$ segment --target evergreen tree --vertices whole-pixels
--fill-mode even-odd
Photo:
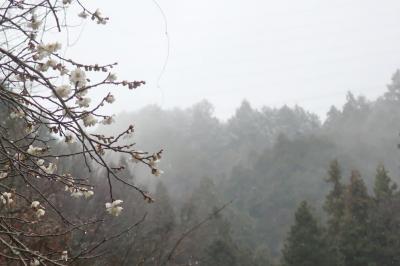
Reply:
[[[332,189],[326,197],[324,206],[324,210],[328,213],[329,218],[328,223],[328,227],[329,233],[333,236],[337,235],[340,229],[340,222],[343,216],[344,210],[344,198],[343,200],[344,192],[344,187],[340,180],[342,179],[341,170],[338,162],[339,161],[335,160],[331,162],[330,167],[328,171],[328,177],[327,182],[332,184]]]
[[[332,189],[326,197],[324,208],[328,215],[328,222],[327,239],[329,243],[330,255],[330,260],[332,263],[332,265],[341,265],[341,256],[339,250],[339,237],[341,222],[343,217],[344,211],[344,186],[341,182],[342,176],[340,166],[337,160],[331,161],[330,167],[328,171],[328,177],[326,181],[332,185]]]
[[[343,219],[342,229],[340,235],[339,249],[343,257],[343,264],[346,266],[361,266],[370,265],[371,259],[370,255],[373,248],[372,244],[368,238],[369,223],[369,212],[371,204],[371,200],[367,192],[367,189],[358,171],[353,171],[351,176],[350,183],[347,188],[345,194],[345,199],[344,203],[345,211]]]
[[[382,164],[377,169],[374,187],[374,202],[370,214],[371,223],[369,231],[370,233],[370,240],[374,247],[372,253],[373,260],[376,265],[384,266],[388,265],[400,265],[400,255],[398,251],[400,248],[400,237],[399,233],[400,225],[397,212],[395,208],[395,196],[397,185],[393,183],[386,170]]]
[[[383,165],[379,165],[377,169],[377,171],[374,184],[374,193],[376,201],[381,203],[392,199],[397,188],[397,186],[394,182],[393,184],[392,181]]]
[[[387,86],[388,90],[384,95],[385,99],[389,100],[390,101],[396,101],[396,102],[400,100],[400,70],[396,70],[396,71],[392,76],[392,83]]]
[[[316,220],[311,213],[310,209],[307,202],[303,201],[300,205],[295,214],[295,223],[291,228],[283,250],[282,265],[285,266],[305,266],[326,265],[327,261],[327,246],[324,240],[322,230],[318,225]]]

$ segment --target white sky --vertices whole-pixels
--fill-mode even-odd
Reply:
[[[344,103],[346,91],[350,90],[357,94],[362,94],[372,99],[384,92],[392,74],[400,65],[400,1],[396,0],[295,0],[158,0],[167,17],[170,46],[168,65],[157,87],[157,81],[163,66],[167,52],[167,44],[163,17],[153,0],[127,0],[123,1],[97,0],[86,3],[98,8],[111,19],[107,26],[98,26],[93,23],[87,23],[77,44],[68,49],[68,55],[79,57],[81,61],[105,63],[119,61],[118,73],[120,78],[146,80],[148,84],[136,91],[130,91],[120,88],[115,93],[118,101],[113,106],[114,114],[124,110],[134,110],[149,104],[157,104],[164,108],[187,107],[205,98],[215,105],[216,115],[222,119],[231,116],[242,100],[247,98],[256,108],[263,105],[274,106],[298,104],[324,117],[331,104],[340,105]],[[71,33],[71,42],[79,35],[77,31]]]

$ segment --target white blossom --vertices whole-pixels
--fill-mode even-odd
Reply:
[[[92,21],[93,20],[97,19],[97,24],[106,24],[107,22],[107,18],[103,18],[101,13],[99,9],[98,9],[93,13],[92,17]]]
[[[89,105],[91,101],[91,99],[87,97],[85,98],[81,97],[76,100],[76,104],[78,104],[80,108],[81,107],[87,107],[85,108],[89,107]]]
[[[48,163],[50,164],[46,167],[43,165],[40,166],[40,167],[45,173],[49,174],[53,174],[57,169],[57,165],[52,163]]]
[[[121,200],[116,200],[111,203],[107,203],[105,204],[106,208],[106,211],[110,214],[114,216],[119,216],[121,212],[123,209],[123,207],[119,206],[119,205],[124,202]]]
[[[36,65],[36,70],[43,72],[45,72],[49,69],[49,65],[40,63]]]
[[[55,88],[55,92],[58,96],[62,98],[66,98],[70,95],[71,91],[71,87],[68,85],[62,85],[60,86],[59,86]]]
[[[68,261],[68,251],[64,250],[62,253],[61,258],[61,260]]]
[[[112,205],[115,206],[115,205],[119,205],[123,203],[123,200],[117,200],[113,201]]]
[[[20,118],[21,118],[25,117],[25,113],[21,110],[19,110],[11,112],[9,116],[10,116],[11,119]]]
[[[115,101],[115,97],[111,94],[108,94],[105,99],[106,102],[111,104]]]
[[[72,193],[71,192],[71,196],[75,198],[79,198],[84,195],[82,191],[79,189],[74,189]]]
[[[61,45],[59,42],[55,42],[55,43],[44,44],[42,43],[37,46],[36,49],[38,59],[40,60],[51,55],[51,54],[56,52],[61,49]],[[48,68],[48,65],[47,66]]]
[[[27,151],[27,153],[35,156],[40,155],[42,152],[43,154],[44,148],[36,147],[32,145],[30,145]]]
[[[65,75],[69,73],[69,71],[66,67],[62,66],[60,70],[60,74],[61,76]]]
[[[39,44],[36,49],[37,51],[37,56],[39,60],[43,59],[45,57],[50,55],[49,51],[47,50],[45,45],[43,44]]]
[[[61,49],[61,43],[57,42],[53,43],[50,43],[46,45],[46,49],[50,52],[53,53]]]
[[[132,152],[132,158],[131,158],[134,163],[136,163],[140,162],[140,161],[142,158],[141,154],[143,154],[143,151],[141,150],[137,150],[136,152]]]
[[[102,124],[107,125],[109,125],[113,123],[114,121],[115,123],[114,117],[112,116],[107,116],[107,118],[106,116],[102,122]]]
[[[8,192],[3,192],[0,197],[0,201],[5,205],[8,204],[8,205],[13,203],[12,194]]]
[[[77,88],[81,88],[85,86],[87,81],[86,78],[86,72],[79,68],[76,68],[75,70],[71,72],[70,77],[70,81],[73,85],[79,87]]]
[[[53,43],[46,44],[46,45],[42,43],[37,46],[37,53],[38,59],[42,59],[61,49],[61,44],[57,42]]]
[[[159,169],[153,168],[152,170],[152,174],[158,177],[162,175],[164,172],[164,171]]]
[[[85,127],[89,127],[93,126],[97,123],[97,119],[91,114],[90,114],[83,116],[83,122]]]
[[[95,9],[97,10],[92,14],[97,17],[101,17],[101,13],[99,9]]]
[[[33,201],[31,204],[31,208],[37,209],[40,205],[40,202],[38,201]]]
[[[157,158],[153,158],[155,157],[154,154],[152,158],[150,158],[149,163],[150,166],[155,167],[159,161]]]
[[[117,77],[115,73],[110,73],[108,77],[107,78],[108,81],[113,82],[117,80]]]
[[[88,91],[88,90],[89,89],[84,88],[80,89],[77,93],[77,94],[79,97],[83,97],[87,95]]]
[[[44,209],[38,208],[36,212],[35,213],[37,218],[39,218],[45,215],[45,213]]]
[[[91,190],[87,190],[89,191],[84,191],[83,193],[86,199],[87,198],[88,198],[94,195],[94,192]]]
[[[33,29],[34,30],[38,30],[42,23],[38,18],[36,14],[34,13],[33,12],[32,17],[30,22],[28,22],[27,26]]]
[[[73,181],[72,177],[69,176],[69,181],[67,183],[69,184],[65,185],[65,191],[70,191],[68,192],[73,193],[75,190],[74,183],[74,179]]]
[[[46,62],[46,66],[47,65],[54,68],[56,67],[58,63],[54,59],[50,59]]]

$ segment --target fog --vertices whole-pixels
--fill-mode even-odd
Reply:
[[[0,5],[0,12],[22,12],[24,40],[18,45],[19,35],[12,41],[0,40],[0,248],[0,265],[117,265],[162,266],[198,265],[221,266],[400,266],[400,118],[400,2],[367,0],[337,1],[306,0],[294,1],[227,0],[180,1],[174,0],[94,1],[99,10],[92,14],[77,0],[71,1],[45,1],[36,8],[45,10],[38,16],[24,1]],[[57,27],[39,23],[34,16],[47,17],[66,11],[60,19],[64,35],[58,39]],[[22,27],[7,24],[12,19],[0,21],[5,37],[8,30],[20,32]],[[44,38],[35,36],[42,26]],[[125,80],[146,82],[132,84]]]
[[[332,108],[323,124],[317,116],[300,107],[290,108],[285,106],[276,110],[266,107],[256,110],[246,100],[237,108],[235,114],[225,122],[216,118],[211,104],[205,101],[200,102],[186,109],[163,110],[157,106],[149,106],[137,112],[122,113],[118,118],[121,124],[116,124],[112,130],[120,131],[123,125],[134,122],[136,130],[134,140],[145,150],[165,149],[165,157],[161,165],[165,173],[159,181],[165,184],[176,207],[191,199],[193,191],[206,179],[213,183],[212,190],[218,202],[233,200],[233,205],[226,214],[230,218],[233,233],[240,243],[252,249],[267,246],[272,259],[279,257],[280,250],[283,246],[284,237],[293,218],[294,210],[301,200],[309,200],[322,220],[327,217],[322,211],[325,196],[328,192],[329,186],[326,182],[328,175],[329,164],[334,160],[338,160],[343,174],[343,182],[348,182],[352,170],[359,170],[366,184],[372,192],[376,168],[383,163],[395,182],[400,181],[397,144],[400,125],[397,119],[399,110],[398,99],[400,85],[398,72],[391,86],[396,89],[388,90],[375,101],[369,101],[362,97],[349,93],[343,109]],[[153,183],[149,175],[135,167],[131,170],[136,173],[137,178],[145,184]],[[102,133],[110,133],[109,129],[101,128]],[[197,206],[205,204],[200,201]],[[214,206],[218,204],[208,202]]]
[[[75,55],[88,61],[120,63],[119,72],[122,78],[134,77],[148,81],[146,88],[136,91],[134,97],[122,97],[115,112],[140,108],[148,104],[157,104],[166,108],[187,107],[203,99],[209,100],[215,107],[217,117],[225,119],[232,115],[242,100],[247,98],[256,108],[265,105],[277,107],[287,104],[291,106],[298,104],[324,117],[331,104],[340,106],[344,104],[346,91],[350,90],[373,99],[382,94],[393,70],[398,67],[400,45],[398,29],[400,4],[396,1],[316,1],[219,1],[158,1],[166,20],[155,3],[151,1],[135,0],[117,4],[109,1],[100,1],[96,3],[104,14],[111,17],[109,24],[101,29],[89,23],[84,27],[78,42],[68,50],[68,55]],[[167,55],[167,38],[165,34],[166,25],[169,38],[169,54],[165,71],[162,71]],[[71,35],[74,41],[80,30]]]
[[[281,265],[299,265],[283,259],[296,249],[288,246],[290,226],[295,222],[294,213],[302,200],[308,200],[319,224],[325,224],[328,231],[333,214],[325,211],[330,187],[327,181],[330,162],[338,160],[343,176],[343,185],[349,183],[354,169],[360,172],[369,192],[373,194],[374,179],[378,165],[385,165],[394,181],[400,181],[397,144],[400,127],[398,120],[398,76],[392,76],[400,62],[399,16],[400,3],[390,0],[383,4],[376,1],[245,1],[131,1],[122,7],[108,2],[99,2],[113,19],[106,30],[106,40],[87,27],[77,45],[71,48],[71,53],[80,56],[80,51],[110,50],[114,52],[91,58],[91,52],[83,54],[90,60],[108,61],[115,57],[120,63],[119,74],[146,80],[147,85],[133,92],[122,92],[117,105],[111,110],[117,114],[118,122],[112,128],[102,127],[99,132],[110,134],[122,130],[124,125],[131,123],[135,126],[134,141],[144,150],[165,149],[165,157],[160,165],[166,174],[155,181],[148,172],[138,167],[130,168],[137,181],[154,191],[159,182],[164,184],[175,215],[176,230],[198,221],[213,209],[232,200],[232,204],[225,211],[223,224],[230,229],[223,234],[217,221],[188,241],[182,260],[191,255],[204,265]],[[339,254],[330,253],[330,262],[318,262],[322,265],[340,265],[335,256],[348,256],[345,251]],[[97,40],[97,47],[85,46],[88,41]],[[347,259],[343,265],[362,265]],[[397,257],[390,257],[391,265],[396,265]],[[337,241],[328,234],[328,241]],[[319,254],[319,259],[328,255]]]

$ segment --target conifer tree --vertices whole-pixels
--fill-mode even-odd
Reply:
[[[323,233],[316,220],[313,216],[307,203],[304,200],[300,205],[295,214],[295,223],[291,228],[283,250],[282,263],[283,266],[304,266],[327,265],[327,246],[324,240]]]
[[[377,265],[400,265],[400,256],[398,251],[400,248],[400,233],[399,235],[400,223],[398,220],[398,215],[395,209],[395,194],[398,186],[392,181],[383,165],[379,165],[377,169],[374,186],[374,200],[370,215],[371,223],[369,231],[370,235],[370,240],[374,245],[372,254],[374,263]]]
[[[339,251],[339,238],[340,228],[342,220],[344,213],[344,186],[341,182],[342,176],[340,166],[337,160],[333,160],[330,164],[328,172],[328,177],[326,181],[332,185],[332,189],[326,197],[324,208],[328,215],[328,219],[327,224],[328,224],[327,233],[327,241],[329,242],[330,258],[332,265],[341,265],[341,255]]]
[[[397,188],[397,185],[394,183],[392,181],[383,165],[379,165],[377,169],[377,171],[374,184],[374,191],[375,199],[377,202],[381,202],[385,201],[390,200],[392,199]]]
[[[340,222],[343,216],[344,210],[344,201],[343,197],[344,193],[344,187],[341,181],[342,178],[340,166],[337,160],[331,161],[330,167],[328,171],[328,177],[327,182],[332,184],[332,189],[326,197],[324,208],[327,213],[329,217],[328,224],[328,229],[331,234],[336,236],[340,229]]]
[[[343,222],[340,235],[339,248],[343,258],[343,264],[346,266],[361,266],[370,265],[371,259],[371,251],[374,249],[368,237],[368,232],[370,223],[369,218],[369,213],[371,205],[371,199],[367,193],[367,189],[358,171],[353,171],[351,175],[350,183],[346,189],[344,205],[345,205]]]

